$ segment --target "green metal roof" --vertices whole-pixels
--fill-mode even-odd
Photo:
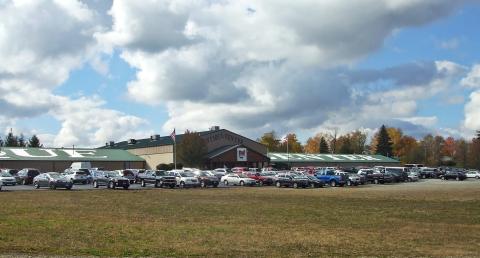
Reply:
[[[91,149],[77,148],[73,149],[61,148],[18,148],[0,147],[0,161],[7,161],[11,160],[16,161],[30,160],[55,161],[144,161],[143,159],[124,150],[114,149]]]
[[[272,163],[294,162],[311,163],[317,162],[320,163],[378,163],[399,163],[399,161],[397,160],[380,155],[365,155],[343,154],[317,154],[285,153],[268,153],[268,157],[270,158]]]

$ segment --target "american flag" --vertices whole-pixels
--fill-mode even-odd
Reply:
[[[176,136],[175,129],[174,129],[170,136],[172,139],[175,144],[176,142]]]

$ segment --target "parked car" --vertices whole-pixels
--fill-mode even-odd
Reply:
[[[142,178],[143,178],[146,173],[149,170],[141,169],[135,169],[137,170],[132,170],[133,173],[134,171],[135,177],[135,183],[140,183]]]
[[[100,187],[98,186],[105,186],[110,189],[114,189],[118,187],[121,187],[126,190],[129,189],[130,184],[130,180],[120,175],[121,174],[117,171],[98,171],[100,172],[96,173],[94,178],[93,179],[93,187],[98,188]]]
[[[136,180],[136,177],[133,171],[129,169],[125,169],[121,170],[115,170],[120,174],[118,175],[129,179],[130,184],[134,184]]]
[[[310,183],[308,178],[304,176],[300,176],[295,174],[281,174],[279,175],[278,175],[276,180],[275,183],[276,187],[289,187],[298,188],[300,187],[305,188],[310,186]]]
[[[347,182],[347,176],[343,174],[336,174],[335,170],[326,168],[328,169],[324,169],[318,170],[315,174],[315,176],[319,179],[329,184],[333,187],[338,186],[344,186]]]
[[[270,174],[265,174],[258,172],[254,173],[245,173],[245,175],[257,181],[258,181],[259,185],[269,185],[269,186],[274,184],[274,177],[269,175]]]
[[[16,179],[16,183],[18,184],[19,183],[19,179],[18,172],[20,172],[16,169],[1,169],[0,172],[6,172],[8,173]]]
[[[249,171],[250,170],[246,167],[234,167],[231,169],[231,173],[241,173]]]
[[[48,187],[51,189],[64,188],[68,190],[72,189],[73,185],[73,184],[70,179],[67,178],[63,175],[59,173],[55,172],[46,172],[48,173],[43,173],[36,176],[33,180],[33,184],[36,189],[38,189],[41,187]]]
[[[204,188],[205,187],[212,186],[216,188],[219,184],[220,183],[220,179],[214,175],[211,171],[197,171],[193,173],[196,175],[200,182],[200,187]]]
[[[465,180],[467,178],[465,174],[459,171],[447,171],[442,177],[443,180],[456,179],[454,180],[460,181]]]
[[[83,184],[88,184],[92,181],[92,177],[90,172],[88,169],[82,168],[80,169],[66,169],[64,173],[63,173],[65,177],[69,180],[74,184],[78,183]]]
[[[420,177],[424,179],[427,178],[439,178],[443,175],[442,174],[438,169],[434,168],[425,167],[421,167],[420,169],[419,167],[419,173]]]
[[[311,188],[319,188],[324,187],[325,184],[326,183],[316,177],[311,175],[306,175],[306,177],[308,180],[309,184]]]
[[[140,183],[142,187],[146,187],[147,184],[153,184],[155,188],[160,187],[167,187],[174,188],[177,184],[175,176],[169,175],[166,171],[162,170],[148,170],[141,176]]]
[[[241,186],[248,185],[252,186],[257,185],[258,181],[247,176],[242,174],[235,174],[231,173],[226,175],[221,178],[221,182],[223,182],[225,186],[230,185],[239,185]]]
[[[409,172],[408,177],[408,181],[411,182],[415,182],[419,181],[419,174],[416,172]]]
[[[405,167],[385,167],[385,172],[393,172],[398,176],[396,179],[397,182],[404,182],[408,181],[408,173],[409,169]]]
[[[176,185],[181,188],[192,187],[199,187],[200,183],[198,179],[195,175],[195,174],[189,171],[177,170],[171,170],[173,171],[169,171],[169,175],[174,176],[176,179]]]
[[[471,178],[480,179],[480,172],[477,170],[471,170],[465,173],[465,174],[467,178]]]
[[[36,169],[32,168],[24,168],[17,173],[18,178],[17,179],[17,183],[19,183],[25,185],[32,184],[33,182],[33,178],[40,174],[40,171]]]
[[[349,186],[357,186],[361,184],[365,184],[365,177],[354,173],[350,173],[342,171],[337,171],[336,174],[341,175],[343,175],[347,177],[347,180],[346,185]]]
[[[1,171],[3,172],[0,172],[0,185],[11,185],[13,186],[17,184],[16,179],[15,177],[14,177],[9,173],[5,171]]]
[[[385,170],[377,169],[360,169],[357,173],[357,174],[366,176],[365,177],[367,182],[375,184],[379,184],[389,183],[393,182],[393,178],[391,174],[385,174],[379,171],[383,171]]]

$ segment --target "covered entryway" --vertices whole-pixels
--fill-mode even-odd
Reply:
[[[270,161],[269,157],[263,154],[242,145],[234,145],[232,146],[226,146],[215,150],[211,152],[207,155],[207,160],[206,164],[209,169],[228,167],[228,168],[237,167],[262,168]]]

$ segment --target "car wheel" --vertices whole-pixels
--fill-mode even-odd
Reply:
[[[66,188],[67,190],[71,190],[72,188],[72,186],[67,186]]]
[[[40,187],[38,183],[39,182],[34,182],[34,187],[37,189],[41,188]]]
[[[293,183],[293,188],[298,188],[298,183],[294,182],[296,183]]]
[[[259,181],[258,184],[259,186],[263,186],[263,181]]]
[[[93,181],[93,187],[95,188],[99,188],[98,182],[97,181]]]
[[[109,188],[111,189],[115,189],[115,183],[112,181],[110,181],[109,184]]]
[[[215,188],[217,188],[219,184],[218,183],[214,183],[213,186]]]
[[[281,184],[278,180],[276,183],[276,187],[280,188],[281,186]]]
[[[185,188],[185,184],[182,180],[182,182],[180,182],[180,188]]]
[[[200,187],[203,188],[207,187],[206,186],[205,180],[204,182],[203,179],[200,183]]]
[[[141,187],[145,187],[146,185],[145,181],[143,180],[141,180]]]
[[[337,186],[336,185],[336,181],[332,180],[330,182],[330,186],[333,187]]]
[[[26,180],[24,178],[22,181],[22,185],[27,185]]]
[[[352,184],[353,183],[349,180],[348,182],[347,180],[347,186],[351,186]]]
[[[154,187],[157,188],[159,188],[161,185],[160,181],[155,181]]]
[[[477,179],[479,179],[480,177],[479,176],[474,177]]]
[[[457,175],[456,180],[456,181],[460,181],[460,179]]]
[[[374,179],[374,184],[378,184],[379,182],[379,180],[378,179]]]
[[[125,190],[128,190],[129,189],[129,185],[127,185],[123,186],[124,191]]]
[[[224,185],[227,186],[229,185],[227,184],[229,184],[227,180],[224,180]]]
[[[244,181],[240,181],[239,184],[240,186],[244,186]]]
[[[315,188],[315,183],[311,183],[310,186],[311,188]]]
[[[56,188],[55,184],[50,184],[50,189],[55,190]]]

